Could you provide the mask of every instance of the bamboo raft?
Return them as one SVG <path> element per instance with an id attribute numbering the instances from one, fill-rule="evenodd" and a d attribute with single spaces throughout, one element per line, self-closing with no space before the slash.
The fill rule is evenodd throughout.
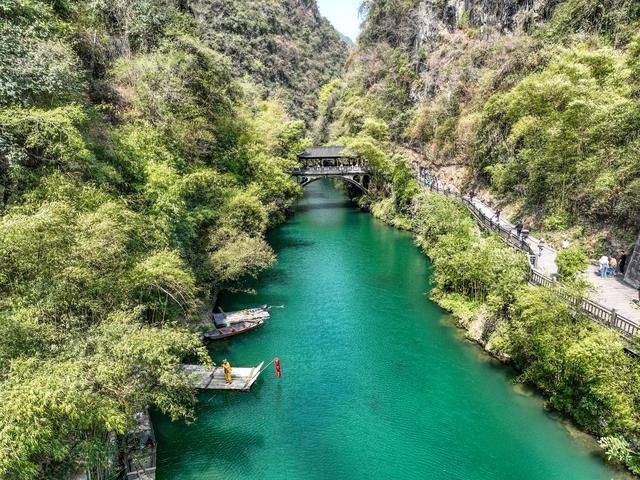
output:
<path id="1" fill-rule="evenodd" d="M 231 383 L 227 384 L 225 380 L 223 368 L 219 366 L 213 368 L 209 368 L 199 365 L 187 364 L 183 365 L 183 369 L 192 377 L 194 387 L 199 389 L 208 390 L 231 390 L 248 391 L 258 378 L 265 363 L 261 362 L 258 366 L 249 368 L 237 367 L 232 368 Z"/>

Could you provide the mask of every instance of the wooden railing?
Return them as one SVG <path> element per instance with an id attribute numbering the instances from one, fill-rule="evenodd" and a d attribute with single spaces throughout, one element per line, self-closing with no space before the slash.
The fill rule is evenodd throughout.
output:
<path id="1" fill-rule="evenodd" d="M 368 167 L 360 165 L 342 165 L 340 166 L 302 166 L 291 171 L 292 174 L 297 176 L 304 175 L 335 175 L 354 174 L 367 175 L 371 174 L 371 170 Z"/>
<path id="2" fill-rule="evenodd" d="M 470 212 L 480 226 L 483 230 L 491 231 L 498 235 L 502 240 L 510 246 L 524 252 L 528 255 L 530 266 L 535 268 L 537 261 L 537 256 L 524 235 L 518 235 L 511 229 L 505 227 L 487 215 L 473 203 L 472 199 L 464 196 L 447 188 L 442 187 L 438 182 L 433 182 L 428 188 L 432 191 L 455 199 L 463 204 Z M 417 178 L 424 183 L 424 178 Z"/>
<path id="3" fill-rule="evenodd" d="M 530 277 L 530 283 L 548 288 L 554 288 L 564 300 L 577 310 L 587 315 L 597 322 L 607 327 L 614 329 L 624 336 L 630 338 L 640 335 L 640 327 L 631 320 L 617 313 L 615 309 L 610 309 L 590 299 L 583 297 L 577 297 L 565 287 L 561 284 L 531 268 Z"/>
<path id="4" fill-rule="evenodd" d="M 640 326 L 631 320 L 617 313 L 615 309 L 610 309 L 590 299 L 573 295 L 571 291 L 555 280 L 546 276 L 536 269 L 537 256 L 528 242 L 521 236 L 517 235 L 510 229 L 504 227 L 490 218 L 475 205 L 471 199 L 440 185 L 438 181 L 432 178 L 427 187 L 432 191 L 458 200 L 465 206 L 483 229 L 494 232 L 507 244 L 528 254 L 530 268 L 529 283 L 536 285 L 556 289 L 561 297 L 575 309 L 585 314 L 598 323 L 615 330 L 623 336 L 630 339 L 640 334 Z M 418 179 L 423 186 L 428 178 L 418 175 Z"/>

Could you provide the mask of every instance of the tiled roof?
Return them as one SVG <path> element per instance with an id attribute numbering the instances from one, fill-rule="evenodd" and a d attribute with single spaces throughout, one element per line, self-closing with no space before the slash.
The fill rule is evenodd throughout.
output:
<path id="1" fill-rule="evenodd" d="M 302 159 L 319 158 L 317 159 L 326 158 L 336 158 L 348 156 L 352 154 L 346 150 L 344 146 L 323 146 L 321 147 L 307 147 L 304 152 L 298 155 L 298 158 Z"/>

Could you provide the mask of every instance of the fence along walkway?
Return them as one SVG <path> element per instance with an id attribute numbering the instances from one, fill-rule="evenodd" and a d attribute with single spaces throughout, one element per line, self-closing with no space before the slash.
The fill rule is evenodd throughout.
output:
<path id="1" fill-rule="evenodd" d="M 569 303 L 572 307 L 588 316 L 598 323 L 615 330 L 627 339 L 640 335 L 640 325 L 628 318 L 617 313 L 615 309 L 610 309 L 588 298 L 576 298 L 569 290 L 553 279 L 545 275 L 538 268 L 541 258 L 546 261 L 544 250 L 541 255 L 536 253 L 535 238 L 519 236 L 513 232 L 511 226 L 505 226 L 503 222 L 494 219 L 487 211 L 474 203 L 472 199 L 441 185 L 437 180 L 430 176 L 421 175 L 418 172 L 418 180 L 421 186 L 426 186 L 432 191 L 455 199 L 462 203 L 470 212 L 483 229 L 493 231 L 507 244 L 526 253 L 529 257 L 530 273 L 529 279 L 530 283 L 548 288 L 553 288 L 557 290 L 562 298 Z"/>

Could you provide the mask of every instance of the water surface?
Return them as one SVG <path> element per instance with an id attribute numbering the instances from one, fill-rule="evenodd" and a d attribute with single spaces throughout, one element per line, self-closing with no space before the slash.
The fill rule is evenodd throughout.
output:
<path id="1" fill-rule="evenodd" d="M 248 393 L 202 393 L 196 423 L 188 426 L 156 416 L 159 479 L 195 480 L 286 479 L 529 479 L 533 480 L 610 479 L 620 475 L 605 465 L 584 443 L 543 410 L 541 400 L 514 387 L 507 368 L 495 366 L 476 346 L 462 340 L 444 312 L 427 299 L 430 265 L 408 236 L 352 208 L 342 192 L 326 181 L 309 185 L 293 219 L 271 233 L 269 239 L 278 254 L 279 263 L 255 283 L 257 295 L 237 295 L 224 297 L 222 306 L 229 310 L 267 303 L 285 307 L 274 310 L 267 326 L 210 348 L 216 362 L 228 357 L 233 365 L 248 366 L 280 356 L 284 377 L 276 379 L 270 367 Z"/>

